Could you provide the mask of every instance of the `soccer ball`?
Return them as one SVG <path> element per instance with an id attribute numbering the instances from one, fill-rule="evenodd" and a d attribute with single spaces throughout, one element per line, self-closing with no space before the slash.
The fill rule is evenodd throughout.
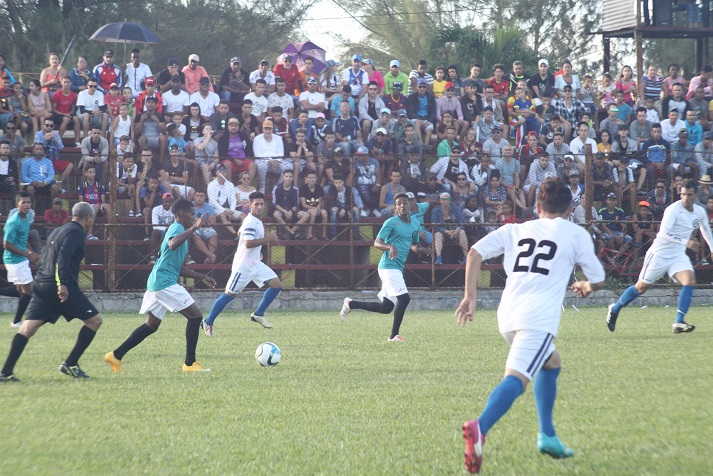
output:
<path id="1" fill-rule="evenodd" d="M 258 346 L 255 353 L 255 357 L 258 363 L 259 364 L 264 367 L 269 367 L 277 365 L 281 359 L 281 351 L 277 345 L 273 343 L 269 342 L 265 342 Z"/>

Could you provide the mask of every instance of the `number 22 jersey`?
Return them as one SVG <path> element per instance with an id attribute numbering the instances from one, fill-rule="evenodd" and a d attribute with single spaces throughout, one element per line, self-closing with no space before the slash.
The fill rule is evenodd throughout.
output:
<path id="1" fill-rule="evenodd" d="M 591 283 L 605 281 L 604 269 L 595 254 L 592 239 L 585 229 L 567 220 L 559 218 L 543 218 L 519 224 L 507 224 L 492 232 L 472 246 L 486 260 L 503 254 L 503 267 L 507 275 L 506 283 L 497 312 L 499 331 L 503 333 L 526 329 L 544 331 L 557 336 L 561 313 L 561 307 L 574 265 L 579 265 Z"/>

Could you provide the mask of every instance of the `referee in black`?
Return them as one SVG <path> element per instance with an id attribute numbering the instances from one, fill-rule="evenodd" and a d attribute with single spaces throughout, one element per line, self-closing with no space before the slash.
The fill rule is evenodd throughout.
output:
<path id="1" fill-rule="evenodd" d="M 28 341 L 40 327 L 47 323 L 55 323 L 61 315 L 68 321 L 76 318 L 81 320 L 84 324 L 80 330 L 74 347 L 67 358 L 59 367 L 60 372 L 74 378 L 89 378 L 78 365 L 78 360 L 91 343 L 102 322 L 99 312 L 79 288 L 78 279 L 80 265 L 85 253 L 85 242 L 87 231 L 91 229 L 95 216 L 93 207 L 88 202 L 79 202 L 72 207 L 72 221 L 52 231 L 42 252 L 39 269 L 34 282 L 30 304 L 25 318 L 17 334 L 13 338 L 9 354 L 0 373 L 0 382 L 20 381 L 13 374 L 14 368 Z"/>

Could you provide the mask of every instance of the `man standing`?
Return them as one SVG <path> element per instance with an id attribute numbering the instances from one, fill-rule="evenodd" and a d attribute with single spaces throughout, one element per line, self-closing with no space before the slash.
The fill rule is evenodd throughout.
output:
<path id="1" fill-rule="evenodd" d="M 98 90 L 102 93 L 108 93 L 112 83 L 116 83 L 121 88 L 123 85 L 123 76 L 121 70 L 117 65 L 113 64 L 113 50 L 105 50 L 103 57 L 103 62 L 94 67 L 93 76 L 98 83 Z"/>
<path id="2" fill-rule="evenodd" d="M 209 90 L 212 91 L 212 87 L 210 84 L 210 78 L 204 67 L 200 65 L 200 57 L 196 54 L 191 54 L 188 58 L 188 65 L 184 66 L 182 70 L 185 79 L 185 83 L 184 87 L 189 94 L 195 93 L 199 90 L 199 86 L 203 84 L 201 80 L 204 78 L 208 78 Z"/>
<path id="3" fill-rule="evenodd" d="M 368 73 L 362 68 L 362 56 L 357 54 L 352 56 L 352 67 L 349 68 L 343 71 L 342 76 L 342 86 L 350 85 L 351 89 L 351 95 L 357 102 L 367 91 L 367 87 L 369 83 Z"/>
<path id="4" fill-rule="evenodd" d="M 34 219 L 34 212 L 31 208 L 31 195 L 27 193 L 20 193 L 17 200 L 17 211 L 11 214 L 4 225 L 3 234 L 3 244 L 4 250 L 3 259 L 7 274 L 7 279 L 10 283 L 14 284 L 19 295 L 19 300 L 12 327 L 19 327 L 23 315 L 31 299 L 32 283 L 33 279 L 29 262 L 36 263 L 40 256 L 28 246 L 30 229 Z"/>
<path id="5" fill-rule="evenodd" d="M 186 289 L 177 282 L 180 274 L 207 282 L 212 288 L 216 282 L 211 278 L 184 267 L 184 262 L 188 252 L 188 242 L 195 231 L 201 227 L 202 222 L 200 218 L 194 221 L 194 211 L 190 200 L 178 199 L 172 208 L 177 220 L 166 231 L 161 245 L 159 257 L 154 265 L 147 282 L 147 287 L 139 313 L 147 315 L 146 322 L 134 330 L 124 342 L 113 351 L 106 354 L 103 359 L 115 373 L 121 371 L 123 356 L 158 329 L 166 312 L 179 312 L 186 317 L 186 353 L 182 371 L 187 372 L 195 372 L 210 371 L 196 361 L 196 350 L 202 316 L 200 309 Z"/>
<path id="6" fill-rule="evenodd" d="M 272 328 L 272 324 L 266 320 L 264 316 L 267 309 L 282 290 L 282 283 L 274 271 L 261 261 L 261 248 L 276 238 L 271 234 L 266 235 L 261 219 L 265 210 L 265 204 L 264 195 L 259 192 L 252 192 L 249 197 L 250 203 L 250 212 L 243 221 L 239 230 L 239 243 L 233 260 L 231 274 L 226 285 L 225 292 L 216 299 L 207 318 L 203 323 L 204 332 L 208 336 L 212 336 L 214 322 L 217 317 L 224 309 L 250 282 L 254 282 L 258 287 L 268 285 L 257 308 L 250 316 L 250 320 L 259 324 L 265 328 Z"/>
<path id="7" fill-rule="evenodd" d="M 78 366 L 78 361 L 93 339 L 102 322 L 99 312 L 79 288 L 78 279 L 80 265 L 85 253 L 85 238 L 94 221 L 94 208 L 86 202 L 79 202 L 72 207 L 72 221 L 52 231 L 43 250 L 37 276 L 32 289 L 33 296 L 26 317 L 12 341 L 10 351 L 0 374 L 0 382 L 19 381 L 13 374 L 15 365 L 22 354 L 28 341 L 40 327 L 47 323 L 55 323 L 61 315 L 68 321 L 76 318 L 82 320 L 84 324 L 80 330 L 74 347 L 67 358 L 59 367 L 59 372 L 74 378 L 88 378 L 87 374 Z"/>
<path id="8" fill-rule="evenodd" d="M 584 297 L 603 287 L 604 271 L 594 252 L 593 241 L 586 230 L 567 220 L 571 210 L 572 195 L 566 184 L 559 180 L 549 180 L 541 187 L 537 204 L 539 219 L 520 224 L 507 224 L 490 233 L 473 245 L 467 257 L 464 296 L 456 311 L 457 323 L 462 326 L 474 318 L 477 293 L 477 283 L 483 261 L 503 255 L 507 279 L 497 312 L 498 329 L 510 346 L 507 358 L 505 376 L 490 394 L 485 408 L 477 420 L 471 420 L 463 423 L 463 435 L 465 442 L 465 469 L 472 473 L 478 473 L 482 465 L 485 436 L 525 390 L 528 383 L 534 379 L 534 391 L 539 423 L 537 445 L 540 452 L 556 458 L 572 457 L 575 453 L 558 439 L 552 419 L 561 360 L 553 342 L 558 331 L 565 291 L 575 265 L 579 264 L 590 281 L 578 281 L 569 286 L 571 290 Z"/>
<path id="9" fill-rule="evenodd" d="M 705 208 L 695 203 L 696 195 L 696 184 L 692 180 L 679 188 L 681 198 L 667 207 L 664 212 L 660 227 L 653 244 L 646 253 L 638 281 L 624 291 L 617 301 L 609 306 L 606 320 L 608 329 L 614 332 L 620 310 L 642 294 L 662 276 L 666 273 L 682 286 L 678 299 L 677 310 L 672 328 L 673 334 L 693 332 L 695 326 L 686 322 L 685 317 L 689 308 L 696 282 L 693 267 L 686 251 L 692 233 L 698 229 L 711 250 L 713 250 L 713 237 Z"/>
<path id="10" fill-rule="evenodd" d="M 133 97 L 137 97 L 138 95 L 144 88 L 143 83 L 146 78 L 153 76 L 150 67 L 146 64 L 140 62 L 140 53 L 139 49 L 133 49 L 130 54 L 131 62 L 127 64 L 125 69 L 126 81 L 126 85 L 131 89 Z"/>
<path id="11" fill-rule="evenodd" d="M 385 221 L 376 238 L 373 246 L 383 252 L 378 267 L 378 273 L 382 283 L 382 288 L 378 295 L 379 302 L 371 302 L 357 301 L 350 298 L 345 298 L 340 313 L 341 318 L 345 320 L 352 309 L 358 309 L 385 314 L 389 314 L 394 310 L 394 315 L 391 334 L 387 342 L 405 342 L 404 338 L 399 334 L 405 311 L 410 301 L 410 297 L 403 276 L 403 271 L 412 245 L 418 242 L 418 234 L 421 222 L 411 216 L 411 207 L 407 193 L 403 192 L 397 194 L 394 198 L 394 209 L 395 215 Z"/>
<path id="12" fill-rule="evenodd" d="M 220 97 L 215 93 L 211 91 L 210 78 L 206 76 L 199 79 L 200 86 L 198 91 L 192 93 L 189 98 L 189 104 L 195 103 L 199 105 L 200 110 L 200 114 L 207 122 L 214 113 L 216 108 L 220 102 Z"/>
<path id="13" fill-rule="evenodd" d="M 403 85 L 408 83 L 408 76 L 400 70 L 400 61 L 396 59 L 390 61 L 390 68 L 389 72 L 384 77 L 385 82 L 384 95 L 391 95 L 394 91 L 394 87 L 395 83 L 399 83 L 398 93 L 400 94 L 402 89 Z"/>

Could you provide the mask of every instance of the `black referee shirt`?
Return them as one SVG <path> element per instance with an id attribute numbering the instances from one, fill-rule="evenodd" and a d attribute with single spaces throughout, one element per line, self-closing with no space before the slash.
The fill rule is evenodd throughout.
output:
<path id="1" fill-rule="evenodd" d="M 52 230 L 42 251 L 40 264 L 35 281 L 44 284 L 64 285 L 68 287 L 78 287 L 78 278 L 81 262 L 85 254 L 85 231 L 79 223 L 73 221 Z"/>

